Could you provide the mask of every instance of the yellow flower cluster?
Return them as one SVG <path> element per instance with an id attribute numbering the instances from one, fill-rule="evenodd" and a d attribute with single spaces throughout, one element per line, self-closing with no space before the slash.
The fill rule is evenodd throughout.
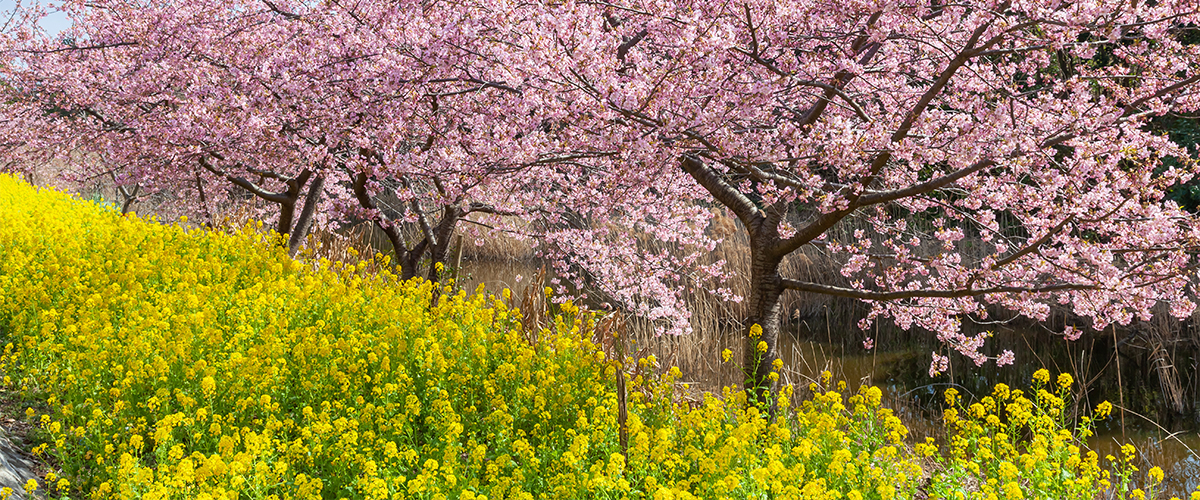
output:
<path id="1" fill-rule="evenodd" d="M 6 387 L 46 403 L 49 412 L 28 414 L 47 438 L 37 451 L 54 456 L 62 477 L 46 494 L 74 498 L 218 499 L 347 498 L 497 499 L 568 498 L 890 498 L 911 496 L 922 471 L 902 448 L 907 429 L 881 403 L 877 387 L 850 394 L 825 389 L 793 408 L 791 387 L 783 389 L 775 418 L 763 414 L 735 387 L 697 403 L 676 396 L 678 369 L 659 377 L 617 372 L 635 360 L 609 360 L 591 340 L 595 320 L 566 302 L 550 328 L 535 337 L 522 334 L 519 313 L 499 297 L 440 289 L 423 280 L 402 281 L 389 272 L 365 273 L 366 264 L 291 260 L 273 238 L 250 225 L 233 235 L 156 223 L 0 176 L 0 367 Z M 621 448 L 616 376 L 626 377 L 628 390 L 627 448 Z"/>
<path id="2" fill-rule="evenodd" d="M 1082 416 L 1074 427 L 1070 418 L 1071 387 L 1074 381 L 1069 374 L 1060 374 L 1052 386 L 1049 370 L 1041 369 L 1034 373 L 1030 394 L 998 383 L 990 394 L 968 405 L 954 388 L 945 390 L 946 408 L 942 416 L 947 429 L 949 450 L 946 457 L 938 457 L 941 465 L 930 480 L 930 498 L 961 499 L 1047 499 L 1144 498 L 1149 494 L 1151 498 L 1163 479 L 1163 471 L 1156 467 L 1150 470 L 1145 486 L 1149 492 L 1137 488 L 1132 476 L 1137 469 L 1132 464 L 1135 451 L 1132 445 L 1122 446 L 1122 460 L 1108 456 L 1107 469 L 1095 451 L 1086 451 L 1086 442 L 1095 420 L 1104 418 L 1113 410 L 1109 402 L 1099 404 L 1092 416 Z"/>

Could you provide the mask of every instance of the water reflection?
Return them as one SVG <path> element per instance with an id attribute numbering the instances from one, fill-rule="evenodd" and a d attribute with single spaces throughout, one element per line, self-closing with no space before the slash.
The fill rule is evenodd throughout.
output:
<path id="1" fill-rule="evenodd" d="M 1088 448 L 1097 452 L 1102 458 L 1110 455 L 1119 457 L 1121 443 L 1133 443 L 1138 451 L 1138 468 L 1143 472 L 1154 466 L 1160 466 L 1165 472 L 1163 493 L 1165 498 L 1174 497 L 1185 498 L 1200 485 L 1200 436 L 1197 432 L 1184 432 L 1170 433 L 1157 429 L 1152 430 L 1136 427 L 1131 429 L 1127 426 L 1125 434 L 1109 419 L 1087 443 Z"/>

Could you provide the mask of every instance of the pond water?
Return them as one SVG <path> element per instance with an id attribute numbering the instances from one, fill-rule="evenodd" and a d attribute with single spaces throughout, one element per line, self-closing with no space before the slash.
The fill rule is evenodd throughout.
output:
<path id="1" fill-rule="evenodd" d="M 832 372 L 836 380 L 845 380 L 852 388 L 867 383 L 883 389 L 887 406 L 894 409 L 916 439 L 945 437 L 940 420 L 942 391 L 953 385 L 969 400 L 988 394 L 993 385 L 1002 381 L 1013 387 L 1028 387 L 1033 372 L 1044 367 L 1055 373 L 1071 373 L 1080 382 L 1076 386 L 1081 408 L 1093 408 L 1100 402 L 1126 400 L 1123 425 L 1119 408 L 1108 420 L 1100 423 L 1086 445 L 1101 456 L 1118 455 L 1122 443 L 1133 443 L 1139 451 L 1138 468 L 1143 472 L 1156 465 L 1165 471 L 1165 497 L 1187 498 L 1200 484 L 1200 436 L 1194 419 L 1178 418 L 1164 424 L 1160 416 L 1148 417 L 1132 409 L 1154 405 L 1158 385 L 1148 383 L 1149 377 L 1130 377 L 1130 366 L 1120 384 L 1112 374 L 1112 345 L 1102 337 L 1069 343 L 1039 325 L 989 327 L 995 336 L 988 344 L 1016 350 L 1018 364 L 998 369 L 992 363 L 978 369 L 965 358 L 952 356 L 952 372 L 933 379 L 927 376 L 932 350 L 938 348 L 932 338 L 893 332 L 897 337 L 889 341 L 886 334 L 874 332 L 877 348 L 869 352 L 860 347 L 864 335 L 851 325 L 794 321 L 786 328 L 779 345 L 784 364 L 783 381 L 804 387 L 819 379 L 823 370 Z M 724 325 L 683 337 L 641 337 L 631 353 L 642 349 L 657 355 L 662 369 L 675 364 L 684 370 L 684 380 L 700 390 L 719 392 L 721 387 L 738 383 L 741 376 L 734 363 L 720 363 L 719 352 L 726 347 L 738 351 L 741 345 L 739 330 Z M 534 284 L 540 289 L 545 283 L 535 282 L 539 267 L 527 261 L 484 261 L 465 263 L 459 280 L 462 287 L 473 291 L 480 284 L 493 293 L 509 287 L 518 297 Z M 981 325 L 967 325 L 975 334 L 986 330 Z M 1132 374 L 1147 367 L 1133 367 Z"/>

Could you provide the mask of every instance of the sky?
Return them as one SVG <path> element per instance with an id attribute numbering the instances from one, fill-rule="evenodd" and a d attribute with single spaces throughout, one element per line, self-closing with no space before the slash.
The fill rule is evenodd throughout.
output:
<path id="1" fill-rule="evenodd" d="M 42 26 L 51 34 L 61 32 L 70 26 L 70 22 L 63 14 L 56 13 L 42 20 Z M 0 0 L 0 13 L 3 13 L 3 20 L 7 20 L 9 14 L 15 5 L 15 1 L 11 0 Z M 37 3 L 39 0 L 24 0 L 25 4 Z M 49 4 L 49 2 L 43 0 L 39 3 L 45 4 Z"/>

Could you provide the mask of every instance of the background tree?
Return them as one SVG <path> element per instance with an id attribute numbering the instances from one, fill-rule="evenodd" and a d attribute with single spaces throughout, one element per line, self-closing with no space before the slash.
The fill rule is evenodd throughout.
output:
<path id="1" fill-rule="evenodd" d="M 411 277 L 424 257 L 442 261 L 457 222 L 474 212 L 503 213 L 504 191 L 488 187 L 489 178 L 514 173 L 526 161 L 516 148 L 501 148 L 503 141 L 539 141 L 538 120 L 496 119 L 499 109 L 492 94 L 513 93 L 475 75 L 487 58 L 489 41 L 467 36 L 475 25 L 472 12 L 397 4 L 383 10 L 354 5 L 257 2 L 165 2 L 140 7 L 123 2 L 66 2 L 62 7 L 73 20 L 73 28 L 58 36 L 44 36 L 31 21 L 11 30 L 5 79 L 11 84 L 7 117 L 12 145 L 33 156 L 25 165 L 52 158 L 73 162 L 78 176 L 110 175 L 120 189 L 176 195 L 185 213 L 207 216 L 213 206 L 229 202 L 231 185 L 278 208 L 276 231 L 291 236 L 287 244 L 294 255 L 313 220 L 354 216 L 376 221 L 392 242 L 404 274 Z M 378 206 L 379 182 L 394 184 L 392 217 L 419 229 L 409 242 Z M 436 34 L 427 20 L 441 17 Z"/>
<path id="2" fill-rule="evenodd" d="M 230 203 L 235 193 L 247 193 L 277 208 L 277 232 L 290 235 L 288 245 L 294 255 L 312 221 L 372 220 L 389 239 L 404 277 L 417 276 L 422 265 L 435 280 L 434 263 L 444 261 L 455 232 L 504 232 L 546 243 L 538 247 L 565 273 L 601 284 L 621 275 L 604 266 L 616 259 L 610 247 L 583 242 L 579 234 L 610 233 L 619 211 L 597 201 L 645 178 L 592 170 L 590 159 L 619 155 L 615 150 L 576 149 L 560 135 L 569 112 L 561 97 L 533 90 L 520 72 L 528 62 L 501 27 L 503 20 L 527 14 L 515 4 L 459 5 L 407 2 L 378 6 L 364 4 L 243 1 L 210 3 L 164 2 L 140 6 L 114 1 L 63 3 L 74 26 L 52 38 L 36 30 L 36 14 L 7 32 L 5 78 L 11 85 L 5 112 L 11 145 L 30 155 L 25 166 L 55 158 L 73 163 L 78 177 L 111 176 L 119 188 L 144 194 L 168 193 L 182 212 L 209 219 L 212 207 Z M 674 268 L 644 266 L 635 285 L 665 292 Z M 682 317 L 658 300 L 654 309 L 642 302 L 643 313 L 658 318 Z M 636 247 L 620 247 L 622 265 L 639 262 Z M 611 290 L 616 301 L 642 296 L 623 285 Z M 684 232 L 709 244 L 700 227 Z M 698 208 L 679 206 L 693 221 Z"/>

